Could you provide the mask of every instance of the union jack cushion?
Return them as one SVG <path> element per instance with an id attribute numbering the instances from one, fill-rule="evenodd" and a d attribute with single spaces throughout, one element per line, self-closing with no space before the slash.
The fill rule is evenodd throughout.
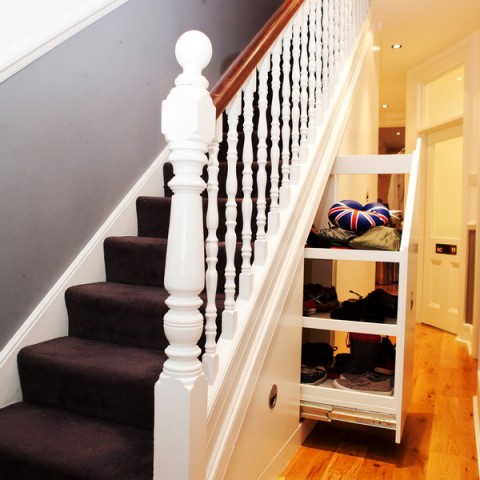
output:
<path id="1" fill-rule="evenodd" d="M 355 200 L 343 200 L 334 204 L 330 209 L 328 213 L 328 218 L 330 222 L 344 229 L 360 232 L 364 232 L 375 226 L 383 226 L 390 220 L 390 213 L 387 207 L 380 203 L 369 203 L 364 206 Z"/>

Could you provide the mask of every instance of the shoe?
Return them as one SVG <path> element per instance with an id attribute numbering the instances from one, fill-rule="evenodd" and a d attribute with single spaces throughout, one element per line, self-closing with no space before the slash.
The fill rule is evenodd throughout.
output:
<path id="1" fill-rule="evenodd" d="M 317 313 L 316 304 L 315 300 L 311 299 L 308 299 L 303 301 L 303 316 L 309 316 L 313 315 Z"/>
<path id="2" fill-rule="evenodd" d="M 315 305 L 316 312 L 320 313 L 327 312 L 338 306 L 339 304 L 337 293 L 334 286 L 329 287 L 325 287 L 319 284 L 306 284 L 304 287 L 304 311 L 305 309 L 305 304 L 308 303 L 308 308 L 310 309 L 313 301 Z"/>
<path id="3" fill-rule="evenodd" d="M 377 305 L 381 310 L 384 316 L 392 318 L 397 318 L 398 296 L 391 294 L 387 292 L 381 288 L 379 288 L 369 293 L 366 298 Z"/>
<path id="4" fill-rule="evenodd" d="M 344 373 L 350 362 L 350 354 L 346 353 L 339 353 L 334 358 L 334 365 L 327 368 L 327 374 L 328 378 L 333 379 L 338 378 Z"/>
<path id="5" fill-rule="evenodd" d="M 325 368 L 321 366 L 315 367 L 310 367 L 302 364 L 301 371 L 301 384 L 319 385 L 327 380 L 327 372 Z"/>
<path id="6" fill-rule="evenodd" d="M 333 384 L 335 388 L 347 390 L 352 390 L 371 393 L 388 396 L 392 396 L 393 392 L 391 377 L 386 377 L 382 375 L 371 373 L 370 373 L 356 375 L 350 374 L 342 374 L 341 378 L 334 379 Z"/>
<path id="7" fill-rule="evenodd" d="M 350 300 L 342 302 L 341 306 L 334 308 L 331 312 L 330 316 L 332 319 L 336 319 L 360 321 L 374 322 L 383 323 L 385 318 L 385 312 L 381 305 L 378 304 L 369 294 L 367 297 L 356 300 Z"/>
<path id="8" fill-rule="evenodd" d="M 394 374 L 395 368 L 395 361 L 396 355 L 395 347 L 390 340 L 388 336 L 383 337 L 379 348 L 377 365 L 374 367 L 374 371 L 381 374 L 390 376 Z"/>

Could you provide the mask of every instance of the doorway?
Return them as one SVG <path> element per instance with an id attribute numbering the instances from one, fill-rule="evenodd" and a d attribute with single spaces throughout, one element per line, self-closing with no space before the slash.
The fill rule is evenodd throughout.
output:
<path id="1" fill-rule="evenodd" d="M 463 248 L 462 241 L 462 232 L 463 218 L 462 211 L 463 143 L 462 125 L 460 124 L 440 129 L 425 136 L 425 178 L 424 229 L 423 249 L 424 255 L 423 269 L 424 289 L 421 318 L 422 322 L 453 333 L 457 335 L 463 318 L 463 303 L 464 271 L 462 259 Z"/>

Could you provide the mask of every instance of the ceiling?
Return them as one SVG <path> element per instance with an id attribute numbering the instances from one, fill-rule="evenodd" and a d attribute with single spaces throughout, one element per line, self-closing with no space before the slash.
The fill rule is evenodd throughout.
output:
<path id="1" fill-rule="evenodd" d="M 380 104 L 389 104 L 387 109 L 380 108 L 380 126 L 391 127 L 405 125 L 405 106 L 406 76 L 408 71 L 474 31 L 480 28 L 480 0 L 372 0 L 373 13 L 380 26 Z M 390 46 L 396 43 L 402 44 L 402 49 L 393 50 Z"/>

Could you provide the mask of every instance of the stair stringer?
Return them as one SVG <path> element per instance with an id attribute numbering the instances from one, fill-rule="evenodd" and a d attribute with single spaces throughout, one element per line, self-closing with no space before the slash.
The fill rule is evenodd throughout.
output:
<path id="1" fill-rule="evenodd" d="M 17 365 L 17 354 L 23 347 L 66 335 L 68 334 L 68 319 L 65 301 L 65 291 L 70 286 L 101 281 L 105 280 L 104 256 L 103 245 L 105 238 L 113 236 L 130 235 L 137 236 L 137 225 L 136 202 L 138 196 L 164 196 L 163 181 L 163 166 L 168 157 L 168 149 L 165 148 L 122 200 L 49 291 L 2 350 L 0 354 L 0 408 L 22 400 L 22 395 Z"/>
<path id="2" fill-rule="evenodd" d="M 281 209 L 279 230 L 276 236 L 267 235 L 268 255 L 266 263 L 260 268 L 254 264 L 252 268 L 254 279 L 253 293 L 249 301 L 237 300 L 238 332 L 233 340 L 219 339 L 217 351 L 221 359 L 219 378 L 223 380 L 210 386 L 209 403 L 207 459 L 208 457 L 207 478 L 211 480 L 225 478 L 225 473 L 238 445 L 243 441 L 250 442 L 252 453 L 257 448 L 255 440 L 251 435 L 240 439 L 240 433 L 263 366 L 271 354 L 272 340 L 282 327 L 280 312 L 291 289 L 296 287 L 293 282 L 299 259 L 303 258 L 303 251 L 306 239 L 322 197 L 347 124 L 364 63 L 373 44 L 373 35 L 371 21 L 367 19 L 351 58 L 346 63 L 343 75 L 314 141 L 309 145 L 307 161 L 301 163 L 298 183 L 291 186 L 290 201 L 288 207 Z M 265 469 L 274 458 L 265 458 Z M 293 436 L 286 435 L 285 442 L 292 441 Z M 302 329 L 300 320 L 297 329 Z"/>

